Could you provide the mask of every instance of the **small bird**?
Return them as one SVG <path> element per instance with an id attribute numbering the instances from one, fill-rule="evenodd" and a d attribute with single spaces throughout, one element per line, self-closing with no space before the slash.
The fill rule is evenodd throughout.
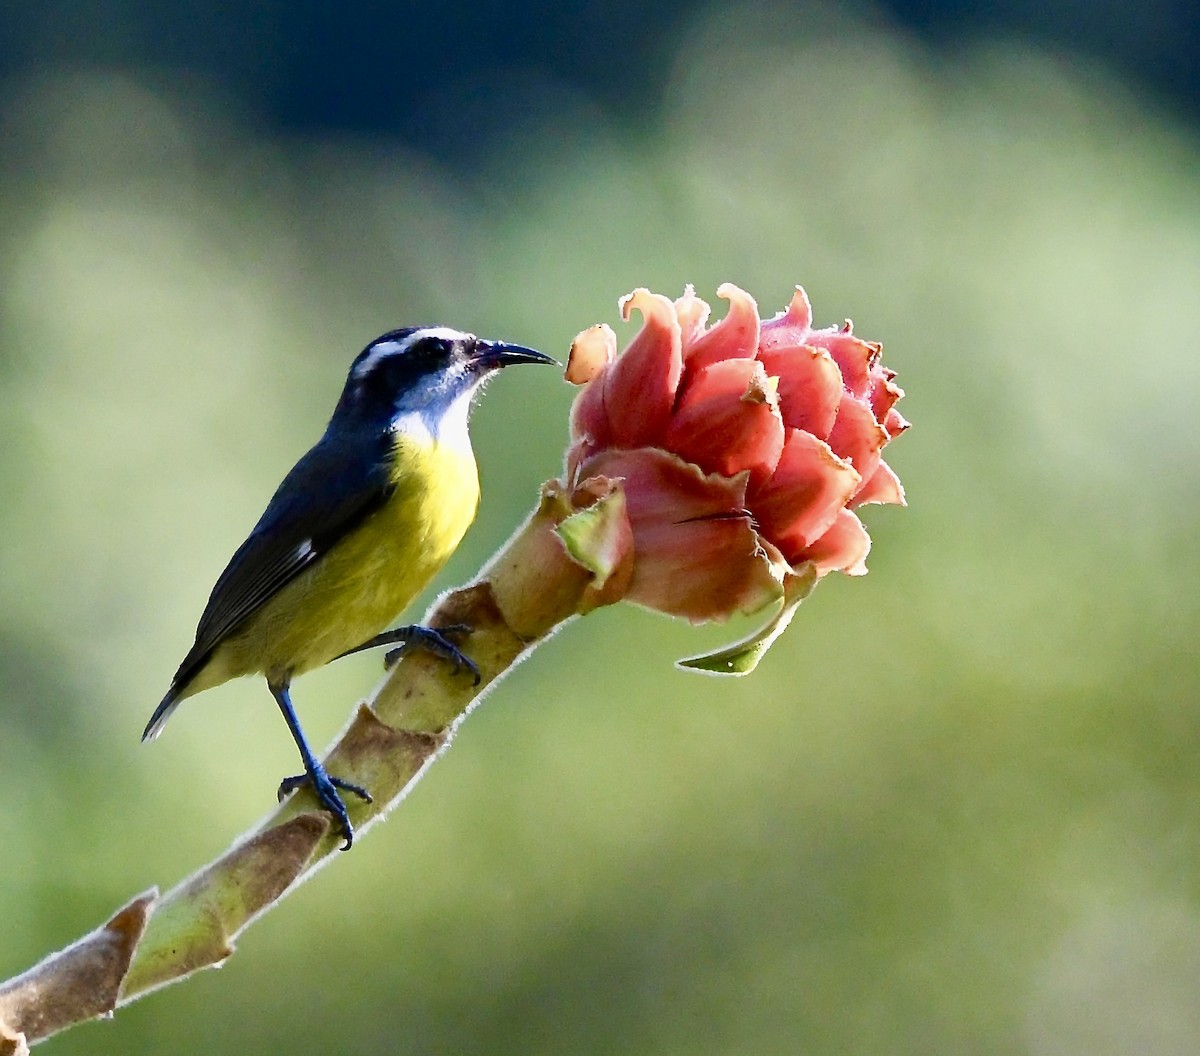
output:
<path id="1" fill-rule="evenodd" d="M 400 644 L 387 658 L 415 646 L 433 650 L 479 677 L 477 667 L 441 632 L 417 625 L 383 631 L 445 564 L 475 518 L 479 497 L 478 473 L 467 430 L 473 397 L 483 382 L 508 364 L 556 362 L 548 356 L 523 346 L 485 340 L 447 327 L 412 327 L 389 331 L 370 343 L 355 359 L 324 435 L 285 476 L 258 522 L 216 582 L 197 627 L 196 638 L 145 729 L 142 740 L 155 739 L 180 701 L 242 675 L 263 674 L 300 752 L 305 772 L 280 783 L 280 798 L 306 782 L 338 824 L 347 850 L 353 843 L 353 830 L 339 788 L 371 802 L 366 789 L 329 775 L 308 744 L 289 696 L 293 677 L 361 649 Z"/>

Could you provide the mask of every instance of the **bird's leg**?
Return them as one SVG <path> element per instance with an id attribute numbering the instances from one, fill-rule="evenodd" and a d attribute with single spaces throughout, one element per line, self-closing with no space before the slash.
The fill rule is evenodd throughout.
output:
<path id="1" fill-rule="evenodd" d="M 472 673 L 476 686 L 481 681 L 481 675 L 477 665 L 449 639 L 453 636 L 470 635 L 471 627 L 459 624 L 436 628 L 419 625 L 409 625 L 386 631 L 339 655 L 336 659 L 366 650 L 389 645 L 398 645 L 384 654 L 385 667 L 390 668 L 411 649 L 421 648 L 452 662 L 455 675 L 464 668 Z"/>
<path id="2" fill-rule="evenodd" d="M 278 794 L 280 800 L 302 785 L 310 784 L 321 806 L 332 814 L 345 841 L 342 850 L 347 850 L 352 846 L 354 835 L 346 807 L 337 790 L 341 789 L 354 794 L 369 803 L 373 800 L 364 788 L 329 775 L 322 764 L 315 757 L 303 733 L 290 698 L 289 683 L 286 679 L 277 683 L 268 679 L 268 685 L 282 713 L 301 755 L 305 769 L 304 774 L 286 778 L 280 783 Z"/>

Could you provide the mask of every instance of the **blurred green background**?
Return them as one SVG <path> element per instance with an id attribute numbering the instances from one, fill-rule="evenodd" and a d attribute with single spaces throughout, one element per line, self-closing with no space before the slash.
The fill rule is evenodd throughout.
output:
<path id="1" fill-rule="evenodd" d="M 264 813 L 295 752 L 263 684 L 239 682 L 188 703 L 152 749 L 137 736 L 186 648 L 211 583 L 294 458 L 320 433 L 354 352 L 383 328 L 433 320 L 563 353 L 576 330 L 616 318 L 616 297 L 641 284 L 670 294 L 737 281 L 771 314 L 804 282 L 822 326 L 853 316 L 858 334 L 883 340 L 915 428 L 889 449 L 911 508 L 869 508 L 870 576 L 826 579 L 755 676 L 731 683 L 677 673 L 671 663 L 749 628 L 687 628 L 625 606 L 597 613 L 563 631 L 495 691 L 392 819 L 250 930 L 230 963 L 52 1041 L 47 1052 L 538 1054 L 1193 1054 L 1200 1040 L 1200 710 L 1197 705 L 1200 322 L 1200 148 L 1183 74 L 1188 44 L 1157 5 L 1163 63 L 1140 80 L 1098 54 L 1096 16 L 1061 0 L 1061 35 L 1015 32 L 1025 5 L 1009 4 L 1009 21 L 931 38 L 940 8 L 913 19 L 827 5 L 671 6 L 654 15 L 615 0 L 593 9 L 358 9 L 345 23 L 308 5 L 250 4 L 245 27 L 185 4 L 0 12 L 11 41 L 0 84 L 0 763 L 1 977 L 80 935 L 150 883 L 169 887 Z M 550 371 L 500 378 L 474 417 L 485 494 L 480 519 L 438 586 L 464 581 L 512 529 L 559 466 L 571 393 Z M 361 656 L 304 678 L 295 697 L 313 741 L 326 744 L 377 678 L 379 657 Z"/>

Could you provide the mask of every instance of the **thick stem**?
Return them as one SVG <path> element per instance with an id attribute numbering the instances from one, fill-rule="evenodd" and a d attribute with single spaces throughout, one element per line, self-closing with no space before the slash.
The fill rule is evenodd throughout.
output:
<path id="1" fill-rule="evenodd" d="M 153 891 L 135 900 L 101 928 L 0 987 L 0 1049 L 42 1039 L 66 1027 L 103 1014 L 204 967 L 216 966 L 232 954 L 239 932 L 333 854 L 341 843 L 309 789 L 301 789 L 227 852 L 160 897 Z M 405 794 L 449 742 L 455 728 L 493 683 L 560 625 L 585 608 L 593 575 L 568 557 L 553 529 L 574 510 L 558 488 L 547 486 L 542 503 L 472 584 L 442 596 L 425 617 L 428 626 L 468 625 L 472 632 L 463 647 L 482 672 L 479 685 L 466 673 L 455 674 L 442 658 L 419 652 L 404 657 L 356 712 L 325 760 L 331 772 L 371 790 L 374 803 L 348 802 L 352 822 L 361 835 Z"/>

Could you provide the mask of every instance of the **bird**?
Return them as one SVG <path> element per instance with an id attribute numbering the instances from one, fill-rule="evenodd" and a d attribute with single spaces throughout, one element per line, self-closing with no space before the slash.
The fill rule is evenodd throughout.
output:
<path id="1" fill-rule="evenodd" d="M 468 429 L 471 406 L 484 383 L 507 365 L 557 363 L 550 356 L 520 345 L 487 340 L 442 325 L 392 329 L 369 343 L 354 360 L 324 434 L 285 476 L 253 529 L 218 577 L 198 623 L 195 639 L 144 730 L 142 741 L 154 740 L 181 701 L 240 676 L 263 674 L 299 751 L 305 772 L 280 783 L 279 798 L 307 783 L 350 849 L 355 835 L 340 790 L 371 802 L 368 790 L 329 774 L 310 748 L 291 700 L 290 687 L 294 677 L 359 650 L 395 644 L 385 663 L 411 647 L 428 648 L 479 679 L 478 669 L 451 640 L 452 632 L 468 628 L 387 627 L 429 583 L 457 547 L 475 517 L 481 491 Z"/>

